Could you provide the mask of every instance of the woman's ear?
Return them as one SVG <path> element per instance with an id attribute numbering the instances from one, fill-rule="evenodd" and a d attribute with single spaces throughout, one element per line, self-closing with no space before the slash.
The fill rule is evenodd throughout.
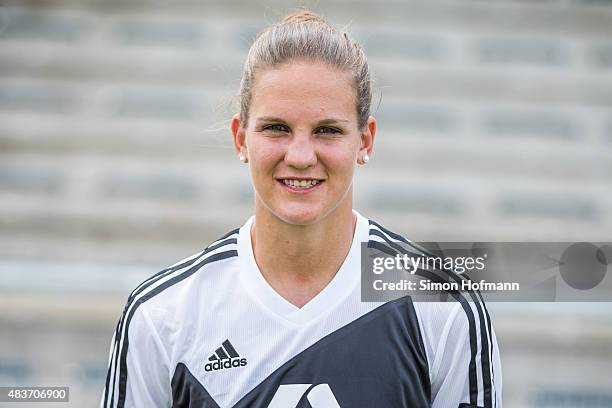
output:
<path id="1" fill-rule="evenodd" d="M 234 147 L 236 154 L 241 155 L 246 158 L 248 158 L 247 152 L 246 139 L 246 134 L 241 122 L 239 114 L 235 114 L 231 120 L 230 126 L 233 138 Z"/>
<path id="2" fill-rule="evenodd" d="M 372 153 L 377 127 L 377 123 L 375 118 L 373 116 L 369 116 L 366 125 L 361 134 L 361 144 L 358 159 L 358 163 L 364 164 L 368 160 Z M 364 161 L 364 157 L 368 157 L 369 158 Z"/>

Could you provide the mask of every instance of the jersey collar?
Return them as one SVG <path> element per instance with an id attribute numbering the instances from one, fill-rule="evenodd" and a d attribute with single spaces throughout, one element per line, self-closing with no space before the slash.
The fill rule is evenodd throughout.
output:
<path id="1" fill-rule="evenodd" d="M 361 242 L 368 242 L 368 221 L 356 211 L 352 211 L 357 217 L 357 222 L 351 246 L 348 254 L 335 276 L 322 291 L 301 308 L 292 304 L 282 297 L 270 286 L 261 273 L 255 261 L 252 247 L 250 230 L 255 218 L 253 215 L 240 229 L 238 240 L 238 252 L 240 263 L 240 279 L 246 292 L 267 312 L 288 323 L 301 325 L 320 319 L 332 310 L 355 289 L 360 280 Z"/>

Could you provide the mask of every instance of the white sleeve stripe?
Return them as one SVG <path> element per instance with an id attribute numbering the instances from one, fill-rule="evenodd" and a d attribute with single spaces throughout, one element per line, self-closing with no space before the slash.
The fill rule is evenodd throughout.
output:
<path id="1" fill-rule="evenodd" d="M 493 339 L 492 329 L 490 316 L 487 309 L 485 304 L 481 292 L 476 292 L 483 306 L 485 316 L 487 333 L 487 337 L 489 344 L 489 354 L 490 368 L 491 385 L 493 394 L 492 396 L 493 406 L 497 408 L 497 388 L 495 382 L 495 372 L 493 363 L 495 354 L 494 351 L 494 347 L 495 343 Z"/>
<path id="2" fill-rule="evenodd" d="M 492 397 L 492 390 L 491 369 L 492 361 L 490 352 L 491 346 L 491 341 L 486 321 L 487 319 L 485 313 L 486 307 L 474 292 L 470 291 L 470 295 L 474 301 L 475 306 L 479 317 L 479 336 L 481 340 L 479 348 L 479 353 L 481 362 L 480 366 L 482 376 L 483 404 L 484 408 L 493 408 Z M 484 334 L 485 341 L 482 340 Z"/>
<path id="3" fill-rule="evenodd" d="M 108 399 L 109 385 L 110 376 L 113 371 L 114 361 L 113 357 L 117 343 L 116 341 L 117 333 L 119 329 L 120 322 L 119 320 L 116 327 L 111 340 L 111 345 L 109 355 L 109 359 L 108 363 L 109 367 L 107 373 L 106 380 L 106 384 L 104 390 L 102 404 L 102 408 L 105 408 L 107 399 Z"/>

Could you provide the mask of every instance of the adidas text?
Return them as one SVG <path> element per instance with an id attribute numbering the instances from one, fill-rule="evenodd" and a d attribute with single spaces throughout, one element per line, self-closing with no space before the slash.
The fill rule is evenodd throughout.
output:
<path id="1" fill-rule="evenodd" d="M 205 364 L 205 371 L 209 372 L 236 367 L 242 367 L 247 365 L 247 361 L 246 358 L 236 358 L 234 359 L 229 359 L 219 360 Z"/>

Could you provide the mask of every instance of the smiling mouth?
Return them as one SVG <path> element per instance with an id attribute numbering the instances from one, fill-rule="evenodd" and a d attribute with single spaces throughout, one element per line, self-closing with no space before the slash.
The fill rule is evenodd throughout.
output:
<path id="1" fill-rule="evenodd" d="M 301 189 L 305 190 L 313 187 L 323 182 L 323 180 L 311 179 L 281 179 L 278 181 L 293 189 L 301 190 Z"/>

